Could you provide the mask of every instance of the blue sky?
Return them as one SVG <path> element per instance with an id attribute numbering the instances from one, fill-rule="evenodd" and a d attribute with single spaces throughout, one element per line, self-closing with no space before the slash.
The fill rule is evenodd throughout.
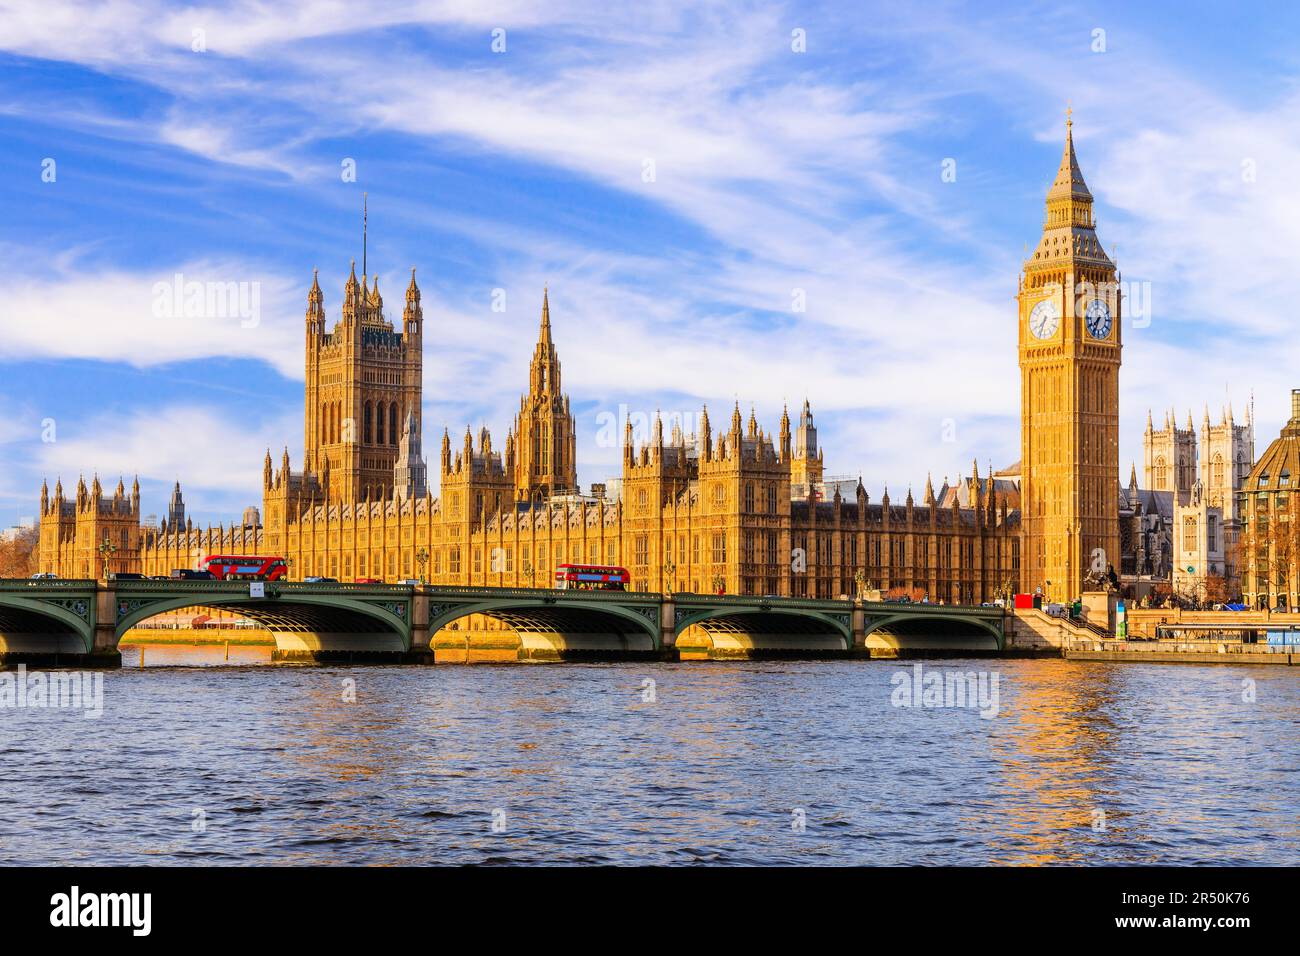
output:
<path id="1" fill-rule="evenodd" d="M 0 525 L 33 513 L 41 478 L 141 476 L 146 512 L 159 512 L 178 477 L 198 520 L 227 520 L 258 499 L 264 449 L 302 458 L 302 310 L 315 266 L 334 320 L 351 257 L 361 258 L 360 194 L 370 194 L 369 261 L 395 318 L 413 264 L 425 297 L 425 438 L 487 424 L 500 442 L 525 383 L 544 283 L 549 285 L 554 332 L 579 428 L 580 478 L 585 484 L 618 472 L 620 454 L 601 425 L 621 412 L 727 416 L 734 400 L 774 431 L 784 402 L 812 401 L 830 474 L 861 475 L 873 495 L 893 493 L 1019 457 L 1015 287 L 1024 248 L 1040 233 L 1044 195 L 1060 159 L 1065 104 L 1072 103 L 1079 161 L 1097 201 L 1098 232 L 1130 282 L 1150 283 L 1151 324 L 1125 330 L 1120 460 L 1139 460 L 1147 407 L 1218 415 L 1230 399 L 1240 421 L 1254 390 L 1261 451 L 1288 411 L 1300 218 L 1296 11 L 1274 5 L 1228 11 L 1215 4 L 834 4 L 644 3 L 612 15 L 606 3 L 303 3 L 275 12 L 253 2 L 200 8 L 148 1 L 0 3 L 0 247 L 9 275 L 0 320 Z M 154 316 L 153 288 L 180 273 L 188 279 L 257 284 L 259 319 Z M 505 312 L 492 312 L 493 289 L 505 289 Z"/>

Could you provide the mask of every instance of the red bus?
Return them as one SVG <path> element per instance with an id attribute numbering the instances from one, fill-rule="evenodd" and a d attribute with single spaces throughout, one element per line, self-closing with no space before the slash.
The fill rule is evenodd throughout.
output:
<path id="1" fill-rule="evenodd" d="M 627 590 L 630 580 L 630 575 L 626 569 L 618 567 L 572 564 L 559 564 L 554 573 L 555 588 L 561 589 L 614 590 Z"/>
<path id="2" fill-rule="evenodd" d="M 203 568 L 210 572 L 217 580 L 257 580 L 274 581 L 284 577 L 287 573 L 287 566 L 283 558 L 279 557 L 213 555 L 203 559 Z"/>

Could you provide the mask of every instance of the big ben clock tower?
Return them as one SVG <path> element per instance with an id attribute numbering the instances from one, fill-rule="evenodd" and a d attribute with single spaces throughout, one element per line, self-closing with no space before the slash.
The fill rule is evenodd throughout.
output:
<path id="1" fill-rule="evenodd" d="M 1119 570 L 1118 471 L 1118 381 L 1121 358 L 1121 307 L 1117 271 L 1094 231 L 1093 200 L 1081 174 L 1072 141 L 1072 121 L 1067 113 L 1067 133 L 1061 165 L 1046 198 L 1046 214 L 1040 243 L 1024 265 L 1019 288 L 1019 360 L 1022 376 L 1021 582 L 1028 591 L 1040 587 L 1050 600 L 1068 600 L 1081 594 L 1088 570 Z"/>

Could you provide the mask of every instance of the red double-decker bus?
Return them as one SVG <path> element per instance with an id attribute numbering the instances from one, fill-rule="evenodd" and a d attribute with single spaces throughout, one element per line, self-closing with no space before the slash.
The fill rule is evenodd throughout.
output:
<path id="1" fill-rule="evenodd" d="M 616 590 L 627 590 L 631 577 L 626 569 L 619 567 L 571 564 L 561 564 L 556 567 L 554 578 L 554 586 L 559 589 Z"/>
<path id="2" fill-rule="evenodd" d="M 274 581 L 284 577 L 287 573 L 287 565 L 282 557 L 212 555 L 204 559 L 203 568 L 210 572 L 217 580 L 257 580 Z"/>

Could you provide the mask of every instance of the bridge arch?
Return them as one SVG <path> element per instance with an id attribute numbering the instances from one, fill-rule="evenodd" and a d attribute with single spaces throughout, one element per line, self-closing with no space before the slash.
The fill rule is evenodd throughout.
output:
<path id="1" fill-rule="evenodd" d="M 438 637 L 439 632 L 470 616 L 479 615 L 501 622 L 510 628 L 519 639 L 518 657 L 525 659 L 547 659 L 595 657 L 611 653 L 625 658 L 628 654 L 658 655 L 662 652 L 658 605 L 626 606 L 606 600 L 559 597 L 552 591 L 540 591 L 537 595 L 520 594 L 488 599 L 449 601 L 436 594 L 430 595 L 428 631 L 436 652 L 470 652 L 468 632 L 461 648 L 453 645 L 456 640 L 449 632 Z"/>
<path id="2" fill-rule="evenodd" d="M 119 596 L 117 603 L 116 639 L 120 642 L 131 629 L 150 617 L 189 607 L 220 607 L 238 611 L 241 615 L 262 625 L 275 638 L 277 654 L 288 658 L 334 653 L 404 653 L 411 649 L 410 611 L 408 599 L 394 600 L 390 609 L 373 602 L 352 599 L 340 594 L 318 594 L 299 590 L 277 593 L 269 589 L 270 597 L 253 599 L 246 591 L 194 591 L 157 597 Z"/>
<path id="3" fill-rule="evenodd" d="M 94 605 L 94 596 L 70 598 L 60 604 L 9 593 L 0 593 L 0 656 L 11 654 L 90 654 L 94 643 L 94 627 L 91 615 Z M 73 609 L 80 606 L 80 613 Z"/>
<path id="4" fill-rule="evenodd" d="M 977 615 L 945 613 L 928 613 L 912 610 L 905 613 L 895 613 L 867 618 L 864 629 L 864 642 L 869 646 L 874 644 L 903 650 L 952 651 L 975 650 L 1002 650 L 1004 643 L 1004 634 L 999 621 Z"/>
<path id="5" fill-rule="evenodd" d="M 786 607 L 759 602 L 752 604 L 730 604 L 708 607 L 678 607 L 674 627 L 682 656 L 743 657 L 766 654 L 781 655 L 798 655 L 847 652 L 852 646 L 851 616 L 848 611 L 838 614 L 808 608 Z M 707 638 L 708 646 L 703 648 L 686 635 L 693 628 Z"/>

